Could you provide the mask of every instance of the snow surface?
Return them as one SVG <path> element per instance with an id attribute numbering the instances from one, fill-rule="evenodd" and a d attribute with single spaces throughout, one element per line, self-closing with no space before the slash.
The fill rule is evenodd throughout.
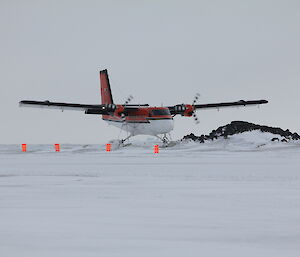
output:
<path id="1" fill-rule="evenodd" d="M 175 147 L 161 149 L 160 154 L 153 154 L 153 146 L 156 142 L 151 139 L 144 142 L 137 140 L 130 146 L 107 153 L 104 145 L 62 145 L 62 152 L 56 154 L 52 145 L 28 145 L 28 153 L 22 153 L 19 145 L 0 145 L 0 256 L 28 256 L 33 257 L 56 256 L 106 256 L 228 256 L 295 257 L 300 255 L 300 142 L 269 142 L 275 135 L 253 131 L 203 144 L 188 142 L 178 143 Z"/>

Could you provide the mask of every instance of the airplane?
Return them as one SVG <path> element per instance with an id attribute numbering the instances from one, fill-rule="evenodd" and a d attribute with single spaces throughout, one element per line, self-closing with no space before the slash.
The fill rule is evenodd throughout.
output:
<path id="1" fill-rule="evenodd" d="M 268 100 L 241 100 L 233 102 L 227 102 L 203 104 L 195 104 L 200 95 L 196 95 L 195 100 L 190 104 L 179 104 L 172 106 L 157 107 L 146 104 L 129 104 L 132 96 L 123 104 L 115 104 L 113 100 L 107 69 L 100 71 L 101 104 L 87 104 L 69 103 L 42 101 L 23 100 L 18 103 L 22 107 L 34 107 L 64 110 L 69 110 L 84 111 L 85 114 L 98 115 L 102 115 L 102 119 L 108 123 L 117 127 L 129 133 L 129 136 L 119 142 L 121 146 L 130 138 L 137 135 L 150 135 L 158 137 L 166 145 L 171 141 L 167 135 L 174 129 L 174 122 L 173 118 L 175 115 L 179 115 L 187 117 L 194 117 L 197 124 L 199 122 L 195 112 L 198 110 L 207 109 L 218 109 L 228 107 L 232 107 L 267 104 Z"/>

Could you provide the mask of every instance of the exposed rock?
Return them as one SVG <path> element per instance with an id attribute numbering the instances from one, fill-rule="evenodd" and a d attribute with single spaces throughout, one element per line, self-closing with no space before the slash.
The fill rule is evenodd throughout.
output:
<path id="1" fill-rule="evenodd" d="M 200 143 L 204 143 L 205 140 L 207 140 L 204 135 L 198 136 L 196 136 L 192 133 L 183 137 L 183 140 L 190 139 L 192 139 L 194 141 L 199 141 Z"/>
<path id="2" fill-rule="evenodd" d="M 279 141 L 279 138 L 272 138 L 271 141 Z"/>
<path id="3" fill-rule="evenodd" d="M 213 131 L 207 135 L 196 136 L 192 133 L 183 137 L 183 140 L 187 139 L 191 139 L 194 141 L 200 141 L 198 142 L 203 143 L 207 140 L 212 140 L 217 139 L 220 137 L 227 139 L 228 137 L 229 136 L 249 131 L 258 130 L 265 132 L 271 133 L 275 135 L 279 135 L 284 138 L 281 142 L 286 142 L 290 140 L 300 140 L 300 138 L 299 134 L 295 133 L 291 133 L 288 129 L 284 130 L 280 128 L 275 127 L 263 126 L 243 121 L 232 121 L 231 123 L 220 127 L 215 130 L 211 130 Z M 278 138 L 273 137 L 272 141 L 279 141 L 279 138 Z"/>

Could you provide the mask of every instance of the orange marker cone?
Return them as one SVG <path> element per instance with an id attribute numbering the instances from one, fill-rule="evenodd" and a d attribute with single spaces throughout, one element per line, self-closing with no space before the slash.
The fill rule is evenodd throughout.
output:
<path id="1" fill-rule="evenodd" d="M 159 153 L 159 145 L 155 145 L 154 148 L 154 153 Z"/>
<path id="2" fill-rule="evenodd" d="M 60 152 L 60 144 L 55 144 L 55 150 L 56 152 Z"/>
<path id="3" fill-rule="evenodd" d="M 111 144 L 106 144 L 106 152 L 110 152 L 111 150 Z"/>
<path id="4" fill-rule="evenodd" d="M 27 150 L 27 144 L 22 144 L 22 152 L 26 152 Z"/>

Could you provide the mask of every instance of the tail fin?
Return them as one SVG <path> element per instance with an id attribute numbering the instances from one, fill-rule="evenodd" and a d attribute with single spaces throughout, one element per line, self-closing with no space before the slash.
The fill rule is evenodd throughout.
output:
<path id="1" fill-rule="evenodd" d="M 107 70 L 105 69 L 100 71 L 100 78 L 101 92 L 101 96 L 102 104 L 113 104 L 113 100 L 110 85 Z"/>

